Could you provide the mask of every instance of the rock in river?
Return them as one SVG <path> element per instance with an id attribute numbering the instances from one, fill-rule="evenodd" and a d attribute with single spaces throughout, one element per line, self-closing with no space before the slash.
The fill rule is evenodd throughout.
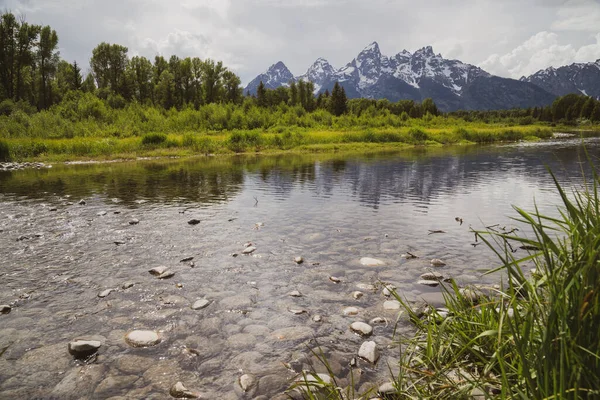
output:
<path id="1" fill-rule="evenodd" d="M 354 299 L 360 299 L 363 295 L 363 293 L 359 291 L 356 291 L 352 292 L 352 295 Z"/>
<path id="2" fill-rule="evenodd" d="M 134 218 L 130 220 L 129 223 L 131 225 L 136 225 L 140 222 L 139 219 L 135 218 Z"/>
<path id="3" fill-rule="evenodd" d="M 99 340 L 93 340 L 75 339 L 68 344 L 68 352 L 72 355 L 77 358 L 85 358 L 90 356 L 98 351 L 102 344 Z"/>
<path id="4" fill-rule="evenodd" d="M 430 263 L 431 263 L 432 266 L 441 267 L 441 266 L 445 266 L 446 264 L 445 262 L 439 259 L 432 259 Z"/>
<path id="5" fill-rule="evenodd" d="M 354 322 L 350 325 L 350 329 L 354 332 L 357 333 L 362 336 L 369 336 L 373 333 L 373 328 L 369 325 L 363 322 Z"/>
<path id="6" fill-rule="evenodd" d="M 358 356 L 368 361 L 372 364 L 376 363 L 379 357 L 379 352 L 376 343 L 373 341 L 365 341 L 361 346 L 358 352 Z"/>
<path id="7" fill-rule="evenodd" d="M 294 297 L 300 297 L 303 295 L 297 290 L 295 290 L 291 292 L 290 291 L 289 296 Z"/>
<path id="8" fill-rule="evenodd" d="M 11 312 L 11 307 L 8 305 L 0 305 L 0 314 L 7 314 Z"/>
<path id="9" fill-rule="evenodd" d="M 343 314 L 346 315 L 351 316 L 356 315 L 359 313 L 359 309 L 351 306 L 352 307 L 347 307 L 343 309 Z"/>
<path id="10" fill-rule="evenodd" d="M 444 278 L 442 274 L 435 272 L 431 271 L 423 274 L 419 277 L 424 280 L 441 280 Z"/>
<path id="11" fill-rule="evenodd" d="M 298 264 L 300 264 L 304 262 L 304 259 L 300 256 L 296 257 L 295 256 L 294 262 Z"/>
<path id="12" fill-rule="evenodd" d="M 148 271 L 149 273 L 156 276 L 160 275 L 166 271 L 167 271 L 167 267 L 163 266 L 159 266 L 151 269 Z"/>
<path id="13" fill-rule="evenodd" d="M 368 257 L 364 257 L 360 259 L 360 263 L 364 266 L 382 266 L 386 264 L 383 261 L 376 259 Z"/>
<path id="14" fill-rule="evenodd" d="M 114 289 L 106 289 L 98 294 L 98 297 L 103 298 L 107 297 Z"/>
<path id="15" fill-rule="evenodd" d="M 386 310 L 399 310 L 401 306 L 400 302 L 399 302 L 396 300 L 389 300 L 384 302 L 383 307 Z"/>
<path id="16" fill-rule="evenodd" d="M 182 382 L 176 382 L 170 389 L 169 393 L 172 397 L 177 398 L 199 398 L 199 395 L 189 390 L 184 386 Z"/>
<path id="17" fill-rule="evenodd" d="M 206 299 L 199 299 L 195 302 L 194 302 L 191 308 L 194 310 L 198 310 L 202 309 L 206 307 L 210 304 L 210 301 Z"/>
<path id="18" fill-rule="evenodd" d="M 188 224 L 191 225 L 196 225 L 200 223 L 201 221 L 197 219 L 192 219 L 188 221 Z"/>
<path id="19" fill-rule="evenodd" d="M 173 277 L 175 274 L 175 272 L 168 270 L 157 276 L 158 279 L 167 279 Z"/>
<path id="20" fill-rule="evenodd" d="M 153 331 L 145 330 L 135 330 L 128 333 L 125 337 L 126 342 L 130 345 L 134 347 L 146 347 L 153 346 L 159 343 L 161 339 L 157 333 Z"/>
<path id="21" fill-rule="evenodd" d="M 249 374 L 245 374 L 240 377 L 239 382 L 240 386 L 244 392 L 246 392 L 256 385 L 257 381 L 256 377 L 253 375 Z"/>
<path id="22" fill-rule="evenodd" d="M 244 254 L 250 254 L 256 250 L 256 247 L 252 246 L 249 246 L 245 248 L 242 252 Z"/>
<path id="23" fill-rule="evenodd" d="M 419 284 L 428 286 L 432 287 L 436 287 L 439 285 L 439 281 L 435 280 L 427 280 L 423 279 L 416 282 Z"/>

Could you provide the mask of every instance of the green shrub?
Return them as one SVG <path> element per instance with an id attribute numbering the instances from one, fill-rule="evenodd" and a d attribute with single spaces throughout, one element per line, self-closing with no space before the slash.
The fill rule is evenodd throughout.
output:
<path id="1" fill-rule="evenodd" d="M 428 136 L 426 132 L 419 128 L 412 128 L 409 130 L 409 134 L 412 139 L 417 142 L 423 142 L 427 140 Z"/>
<path id="2" fill-rule="evenodd" d="M 163 133 L 153 132 L 154 133 L 149 133 L 144 135 L 142 138 L 142 145 L 151 146 L 155 146 L 160 145 L 167 141 L 167 135 Z"/>

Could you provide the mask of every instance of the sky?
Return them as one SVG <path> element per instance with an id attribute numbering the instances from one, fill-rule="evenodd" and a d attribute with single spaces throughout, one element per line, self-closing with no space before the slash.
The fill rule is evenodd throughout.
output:
<path id="1" fill-rule="evenodd" d="M 326 58 L 336 69 L 344 66 L 371 42 L 377 41 L 383 54 L 391 56 L 405 49 L 411 52 L 428 45 L 445 57 L 476 65 L 493 74 L 517 79 L 548 67 L 600 60 L 600 0 L 261 0 L 0 0 L 0 9 L 24 16 L 28 22 L 50 26 L 58 32 L 60 56 L 69 61 L 77 61 L 86 71 L 93 48 L 101 42 L 117 43 L 128 47 L 130 56 L 141 55 L 153 59 L 154 55 L 209 58 L 221 61 L 240 76 L 244 85 L 278 61 L 283 61 L 294 75 L 301 75 L 319 57 Z"/>

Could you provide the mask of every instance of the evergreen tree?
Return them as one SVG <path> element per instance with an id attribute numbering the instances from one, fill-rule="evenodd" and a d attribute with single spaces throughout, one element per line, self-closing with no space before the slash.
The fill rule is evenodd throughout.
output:
<path id="1" fill-rule="evenodd" d="M 595 105 L 590 117 L 591 121 L 596 122 L 600 122 L 600 102 L 595 102 Z"/>
<path id="2" fill-rule="evenodd" d="M 257 88 L 257 105 L 260 107 L 267 107 L 268 103 L 267 99 L 267 95 L 265 87 L 262 81 L 261 80 Z"/>
<path id="3" fill-rule="evenodd" d="M 586 119 L 590 119 L 591 116 L 594 109 L 595 103 L 594 99 L 592 97 L 588 97 L 584 103 L 581 110 L 580 117 L 581 118 Z"/>
<path id="4" fill-rule="evenodd" d="M 299 103 L 298 96 L 298 90 L 297 86 L 295 82 L 291 82 L 290 87 L 290 104 L 293 106 L 297 105 Z"/>
<path id="5" fill-rule="evenodd" d="M 81 70 L 77 63 L 77 61 L 74 61 L 72 65 L 72 80 L 71 85 L 74 91 L 75 90 L 80 90 L 82 86 L 83 80 L 81 73 Z"/>
<path id="6" fill-rule="evenodd" d="M 330 104 L 330 112 L 335 115 L 339 116 L 347 112 L 347 100 L 344 88 L 336 81 L 333 88 L 331 95 Z"/>

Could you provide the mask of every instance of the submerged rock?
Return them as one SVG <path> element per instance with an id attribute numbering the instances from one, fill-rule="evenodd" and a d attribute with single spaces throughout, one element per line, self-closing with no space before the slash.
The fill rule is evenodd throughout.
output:
<path id="1" fill-rule="evenodd" d="M 156 276 L 160 275 L 166 271 L 167 271 L 168 268 L 164 266 L 160 266 L 151 269 L 148 271 L 149 273 Z"/>
<path id="2" fill-rule="evenodd" d="M 294 297 L 302 297 L 302 294 L 297 290 L 295 290 L 291 292 L 290 291 L 289 296 Z"/>
<path id="3" fill-rule="evenodd" d="M 399 310 L 401 307 L 401 303 L 396 300 L 388 300 L 384 302 L 383 307 L 386 310 Z"/>
<path id="4" fill-rule="evenodd" d="M 355 322 L 350 325 L 350 329 L 354 332 L 357 333 L 362 336 L 369 336 L 373 333 L 373 328 L 369 325 L 363 322 Z"/>
<path id="5" fill-rule="evenodd" d="M 158 279 L 167 279 L 173 277 L 175 274 L 175 272 L 168 270 L 157 276 Z"/>
<path id="6" fill-rule="evenodd" d="M 122 285 L 122 289 L 125 289 L 123 290 L 130 288 L 134 286 L 136 284 L 133 282 L 126 282 Z"/>
<path id="7" fill-rule="evenodd" d="M 125 337 L 126 342 L 130 345 L 134 347 L 149 347 L 158 344 L 161 340 L 159 336 L 155 331 L 143 330 L 135 330 L 128 333 Z"/>
<path id="8" fill-rule="evenodd" d="M 386 264 L 382 261 L 374 258 L 366 257 L 364 257 L 360 259 L 360 263 L 364 266 L 382 266 Z"/>
<path id="9" fill-rule="evenodd" d="M 253 375 L 249 374 L 245 374 L 240 377 L 239 382 L 240 386 L 244 392 L 246 392 L 256 385 L 257 381 L 257 378 Z"/>
<path id="10" fill-rule="evenodd" d="M 439 285 L 439 281 L 435 280 L 426 280 L 422 279 L 417 282 L 419 284 L 428 286 L 432 287 L 436 287 Z"/>
<path id="11" fill-rule="evenodd" d="M 177 382 L 170 388 L 169 393 L 172 397 L 177 398 L 193 398 L 191 399 L 199 398 L 199 395 L 189 390 L 184 386 L 182 382 Z"/>
<path id="12" fill-rule="evenodd" d="M 377 287 L 376 286 L 372 284 L 359 283 L 355 286 L 358 288 L 362 290 L 372 291 L 376 291 L 377 289 Z"/>
<path id="13" fill-rule="evenodd" d="M 289 309 L 288 311 L 296 315 L 304 314 L 308 312 L 307 311 L 303 309 Z"/>
<path id="14" fill-rule="evenodd" d="M 388 382 L 379 386 L 378 391 L 378 393 L 385 396 L 386 395 L 391 395 L 396 393 L 396 388 L 395 388 L 393 383 L 392 382 Z"/>
<path id="15" fill-rule="evenodd" d="M 92 340 L 76 339 L 68 343 L 68 352 L 72 355 L 77 358 L 85 358 L 90 356 L 97 352 L 102 345 L 101 341 L 97 340 Z"/>
<path id="16" fill-rule="evenodd" d="M 319 314 L 315 315 L 314 315 L 312 319 L 315 322 L 321 322 L 322 320 L 322 319 L 321 315 L 317 315 Z"/>
<path id="17" fill-rule="evenodd" d="M 365 341 L 361 346 L 358 352 L 358 356 L 366 360 L 372 364 L 376 364 L 376 363 L 379 358 L 379 351 L 375 342 L 373 341 Z"/>
<path id="18" fill-rule="evenodd" d="M 108 213 L 105 211 L 101 211 L 97 213 L 97 216 L 104 216 Z"/>
<path id="19" fill-rule="evenodd" d="M 446 264 L 445 262 L 439 259 L 432 259 L 430 263 L 431 263 L 432 266 L 441 267 L 441 266 L 445 266 Z"/>
<path id="20" fill-rule="evenodd" d="M 114 291 L 114 289 L 106 289 L 98 294 L 98 297 L 103 298 L 107 297 L 108 295 Z"/>
<path id="21" fill-rule="evenodd" d="M 195 301 L 191 307 L 194 310 L 198 310 L 202 309 L 206 307 L 211 303 L 209 300 L 205 299 L 200 299 L 196 301 Z"/>
<path id="22" fill-rule="evenodd" d="M 257 248 L 253 246 L 249 246 L 245 248 L 242 252 L 244 254 L 249 254 L 253 253 L 256 249 Z"/>
<path id="23" fill-rule="evenodd" d="M 349 316 L 353 316 L 358 314 L 359 313 L 359 309 L 351 306 L 352 307 L 347 307 L 343 309 L 343 314 Z"/>
<path id="24" fill-rule="evenodd" d="M 11 312 L 12 308 L 8 305 L 7 305 L 3 304 L 5 305 L 0 305 L 0 314 L 7 314 Z"/>
<path id="25" fill-rule="evenodd" d="M 441 280 L 444 278 L 442 274 L 435 272 L 431 271 L 423 274 L 419 277 L 424 280 Z"/>

